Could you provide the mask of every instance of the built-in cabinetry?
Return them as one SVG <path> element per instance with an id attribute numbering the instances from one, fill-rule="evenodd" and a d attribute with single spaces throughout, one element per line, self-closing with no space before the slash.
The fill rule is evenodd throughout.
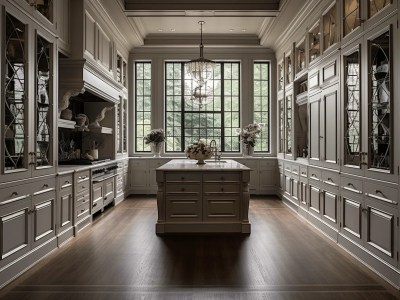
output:
<path id="1" fill-rule="evenodd" d="M 397 49 L 399 45 L 397 1 L 372 1 L 342 0 L 329 3 L 323 8 L 317 20 L 310 20 L 305 39 L 306 69 L 302 69 L 303 36 L 295 44 L 295 74 L 293 86 L 294 104 L 287 101 L 288 91 L 292 91 L 292 85 L 283 80 L 283 86 L 278 82 L 278 146 L 279 184 L 278 192 L 286 203 L 314 225 L 396 286 L 400 286 L 400 274 L 398 258 L 399 236 L 399 142 L 398 138 L 399 119 L 392 116 L 400 115 L 399 107 L 393 103 L 400 91 L 394 83 L 399 81 L 397 67 L 400 58 Z M 292 142 L 286 140 L 292 138 L 293 145 L 300 144 L 301 131 L 297 130 L 296 119 L 301 120 L 301 105 L 307 108 L 305 119 L 308 120 L 307 136 L 303 135 L 308 149 L 306 157 L 300 158 L 299 152 L 292 159 L 288 147 Z M 289 40 L 279 52 L 285 62 L 286 48 L 294 43 Z M 302 93 L 301 82 L 307 82 L 307 92 Z M 282 77 L 278 72 L 278 81 Z"/>
<path id="2" fill-rule="evenodd" d="M 87 225 L 91 222 L 91 209 L 96 207 L 97 203 L 93 197 L 93 201 L 90 201 L 90 191 L 91 187 L 90 176 L 90 169 L 85 170 L 81 170 L 74 173 L 74 229 L 76 234 Z"/>

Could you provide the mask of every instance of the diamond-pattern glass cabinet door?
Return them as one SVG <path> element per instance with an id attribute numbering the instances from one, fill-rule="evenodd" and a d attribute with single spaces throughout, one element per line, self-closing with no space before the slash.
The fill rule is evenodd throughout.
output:
<path id="1" fill-rule="evenodd" d="M 360 47 L 357 47 L 357 49 L 350 53 L 343 56 L 344 72 L 344 166 L 361 167 L 360 155 L 361 149 L 361 82 Z"/>
<path id="2" fill-rule="evenodd" d="M 392 81 L 391 66 L 392 62 L 391 39 L 391 29 L 382 34 L 369 40 L 368 41 L 368 96 L 369 100 L 368 115 L 368 143 L 369 147 L 368 164 L 369 169 L 376 169 L 392 172 L 393 146 L 393 138 L 392 131 L 393 117 L 391 113 L 392 107 Z"/>
<path id="3" fill-rule="evenodd" d="M 3 17 L 5 29 L 4 31 L 3 54 L 3 63 L 4 73 L 3 82 L 4 86 L 2 104 L 2 122 L 3 126 L 2 131 L 3 145 L 2 174 L 11 173 L 15 174 L 19 171 L 27 171 L 28 167 L 28 153 L 27 128 L 28 106 L 26 75 L 27 54 L 26 49 L 26 36 L 27 32 L 25 24 L 21 22 L 9 13 L 5 13 Z"/>
<path id="4" fill-rule="evenodd" d="M 286 98 L 286 122 L 285 127 L 286 133 L 285 131 L 286 143 L 286 152 L 287 154 L 291 154 L 292 152 L 292 95 L 287 95 Z"/>
<path id="5" fill-rule="evenodd" d="M 387 6 L 388 6 L 393 3 L 391 2 L 394 0 L 369 0 L 368 3 L 368 18 L 370 18 L 372 17 L 382 10 Z"/>
<path id="6" fill-rule="evenodd" d="M 360 26 L 360 0 L 344 0 L 343 5 L 343 37 L 347 36 L 347 35 Z"/>
<path id="7" fill-rule="evenodd" d="M 284 115 L 284 103 L 283 99 L 279 100 L 278 99 L 279 115 L 279 153 L 283 153 L 284 151 L 285 144 L 284 135 L 284 128 L 285 128 L 284 124 L 285 120 Z"/>
<path id="8" fill-rule="evenodd" d="M 39 35 L 36 35 L 36 103 L 36 115 L 35 117 L 36 121 L 35 136 L 36 140 L 35 159 L 37 168 L 40 167 L 52 166 L 53 158 L 52 160 L 53 153 L 52 149 L 53 135 L 53 128 L 52 124 L 53 120 L 52 116 L 53 92 L 52 80 L 53 76 L 52 60 L 53 50 L 53 44 Z"/>
<path id="9" fill-rule="evenodd" d="M 309 61 L 310 63 L 319 57 L 321 53 L 320 42 L 320 23 L 318 22 L 319 23 L 315 24 L 313 28 L 309 31 L 308 36 L 308 55 Z"/>

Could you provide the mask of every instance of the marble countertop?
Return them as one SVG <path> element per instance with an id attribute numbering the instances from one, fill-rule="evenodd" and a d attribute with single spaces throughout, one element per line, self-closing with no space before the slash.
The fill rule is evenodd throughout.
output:
<path id="1" fill-rule="evenodd" d="M 224 159 L 220 161 L 215 162 L 214 160 L 206 160 L 206 164 L 197 164 L 197 160 L 183 159 L 172 159 L 172 160 L 161 166 L 156 170 L 165 171 L 250 171 L 251 169 L 241 164 L 236 161 L 229 159 Z"/>

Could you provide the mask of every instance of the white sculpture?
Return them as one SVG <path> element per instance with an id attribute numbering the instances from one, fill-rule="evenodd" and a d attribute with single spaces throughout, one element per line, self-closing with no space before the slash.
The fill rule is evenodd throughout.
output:
<path id="1" fill-rule="evenodd" d="M 59 102 L 58 109 L 59 116 L 63 119 L 70 120 L 72 119 L 72 112 L 68 107 L 70 103 L 70 98 L 85 92 L 84 88 L 80 89 L 72 89 L 67 91 L 60 100 Z"/>
<path id="2" fill-rule="evenodd" d="M 98 128 L 102 127 L 99 122 L 103 120 L 106 112 L 111 110 L 115 107 L 111 106 L 108 106 L 110 107 L 104 107 L 101 111 L 97 116 L 94 121 L 95 122 L 90 123 L 89 126 L 91 128 Z"/>
<path id="3" fill-rule="evenodd" d="M 75 116 L 76 123 L 79 127 L 78 130 L 83 131 L 89 131 L 88 126 L 89 122 L 89 118 L 84 114 L 80 113 Z"/>
<path id="4" fill-rule="evenodd" d="M 40 103 L 45 104 L 49 104 L 49 99 L 48 95 L 47 88 L 49 77 L 49 71 L 45 72 L 39 70 L 38 73 L 38 81 L 37 85 L 38 93 L 38 99 Z"/>

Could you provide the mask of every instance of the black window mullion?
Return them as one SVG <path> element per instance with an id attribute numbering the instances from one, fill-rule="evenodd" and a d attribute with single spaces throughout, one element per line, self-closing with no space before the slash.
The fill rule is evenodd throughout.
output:
<path id="1" fill-rule="evenodd" d="M 221 152 L 224 152 L 225 150 L 225 109 L 224 82 L 224 63 L 221 63 L 221 108 L 221 113 L 220 111 L 221 117 L 221 139 L 220 144 Z"/>
<path id="2" fill-rule="evenodd" d="M 185 128 L 185 124 L 184 122 L 186 114 L 185 103 L 185 63 L 181 63 L 181 152 L 184 152 L 186 147 L 185 142 L 185 131 L 184 133 Z"/>

